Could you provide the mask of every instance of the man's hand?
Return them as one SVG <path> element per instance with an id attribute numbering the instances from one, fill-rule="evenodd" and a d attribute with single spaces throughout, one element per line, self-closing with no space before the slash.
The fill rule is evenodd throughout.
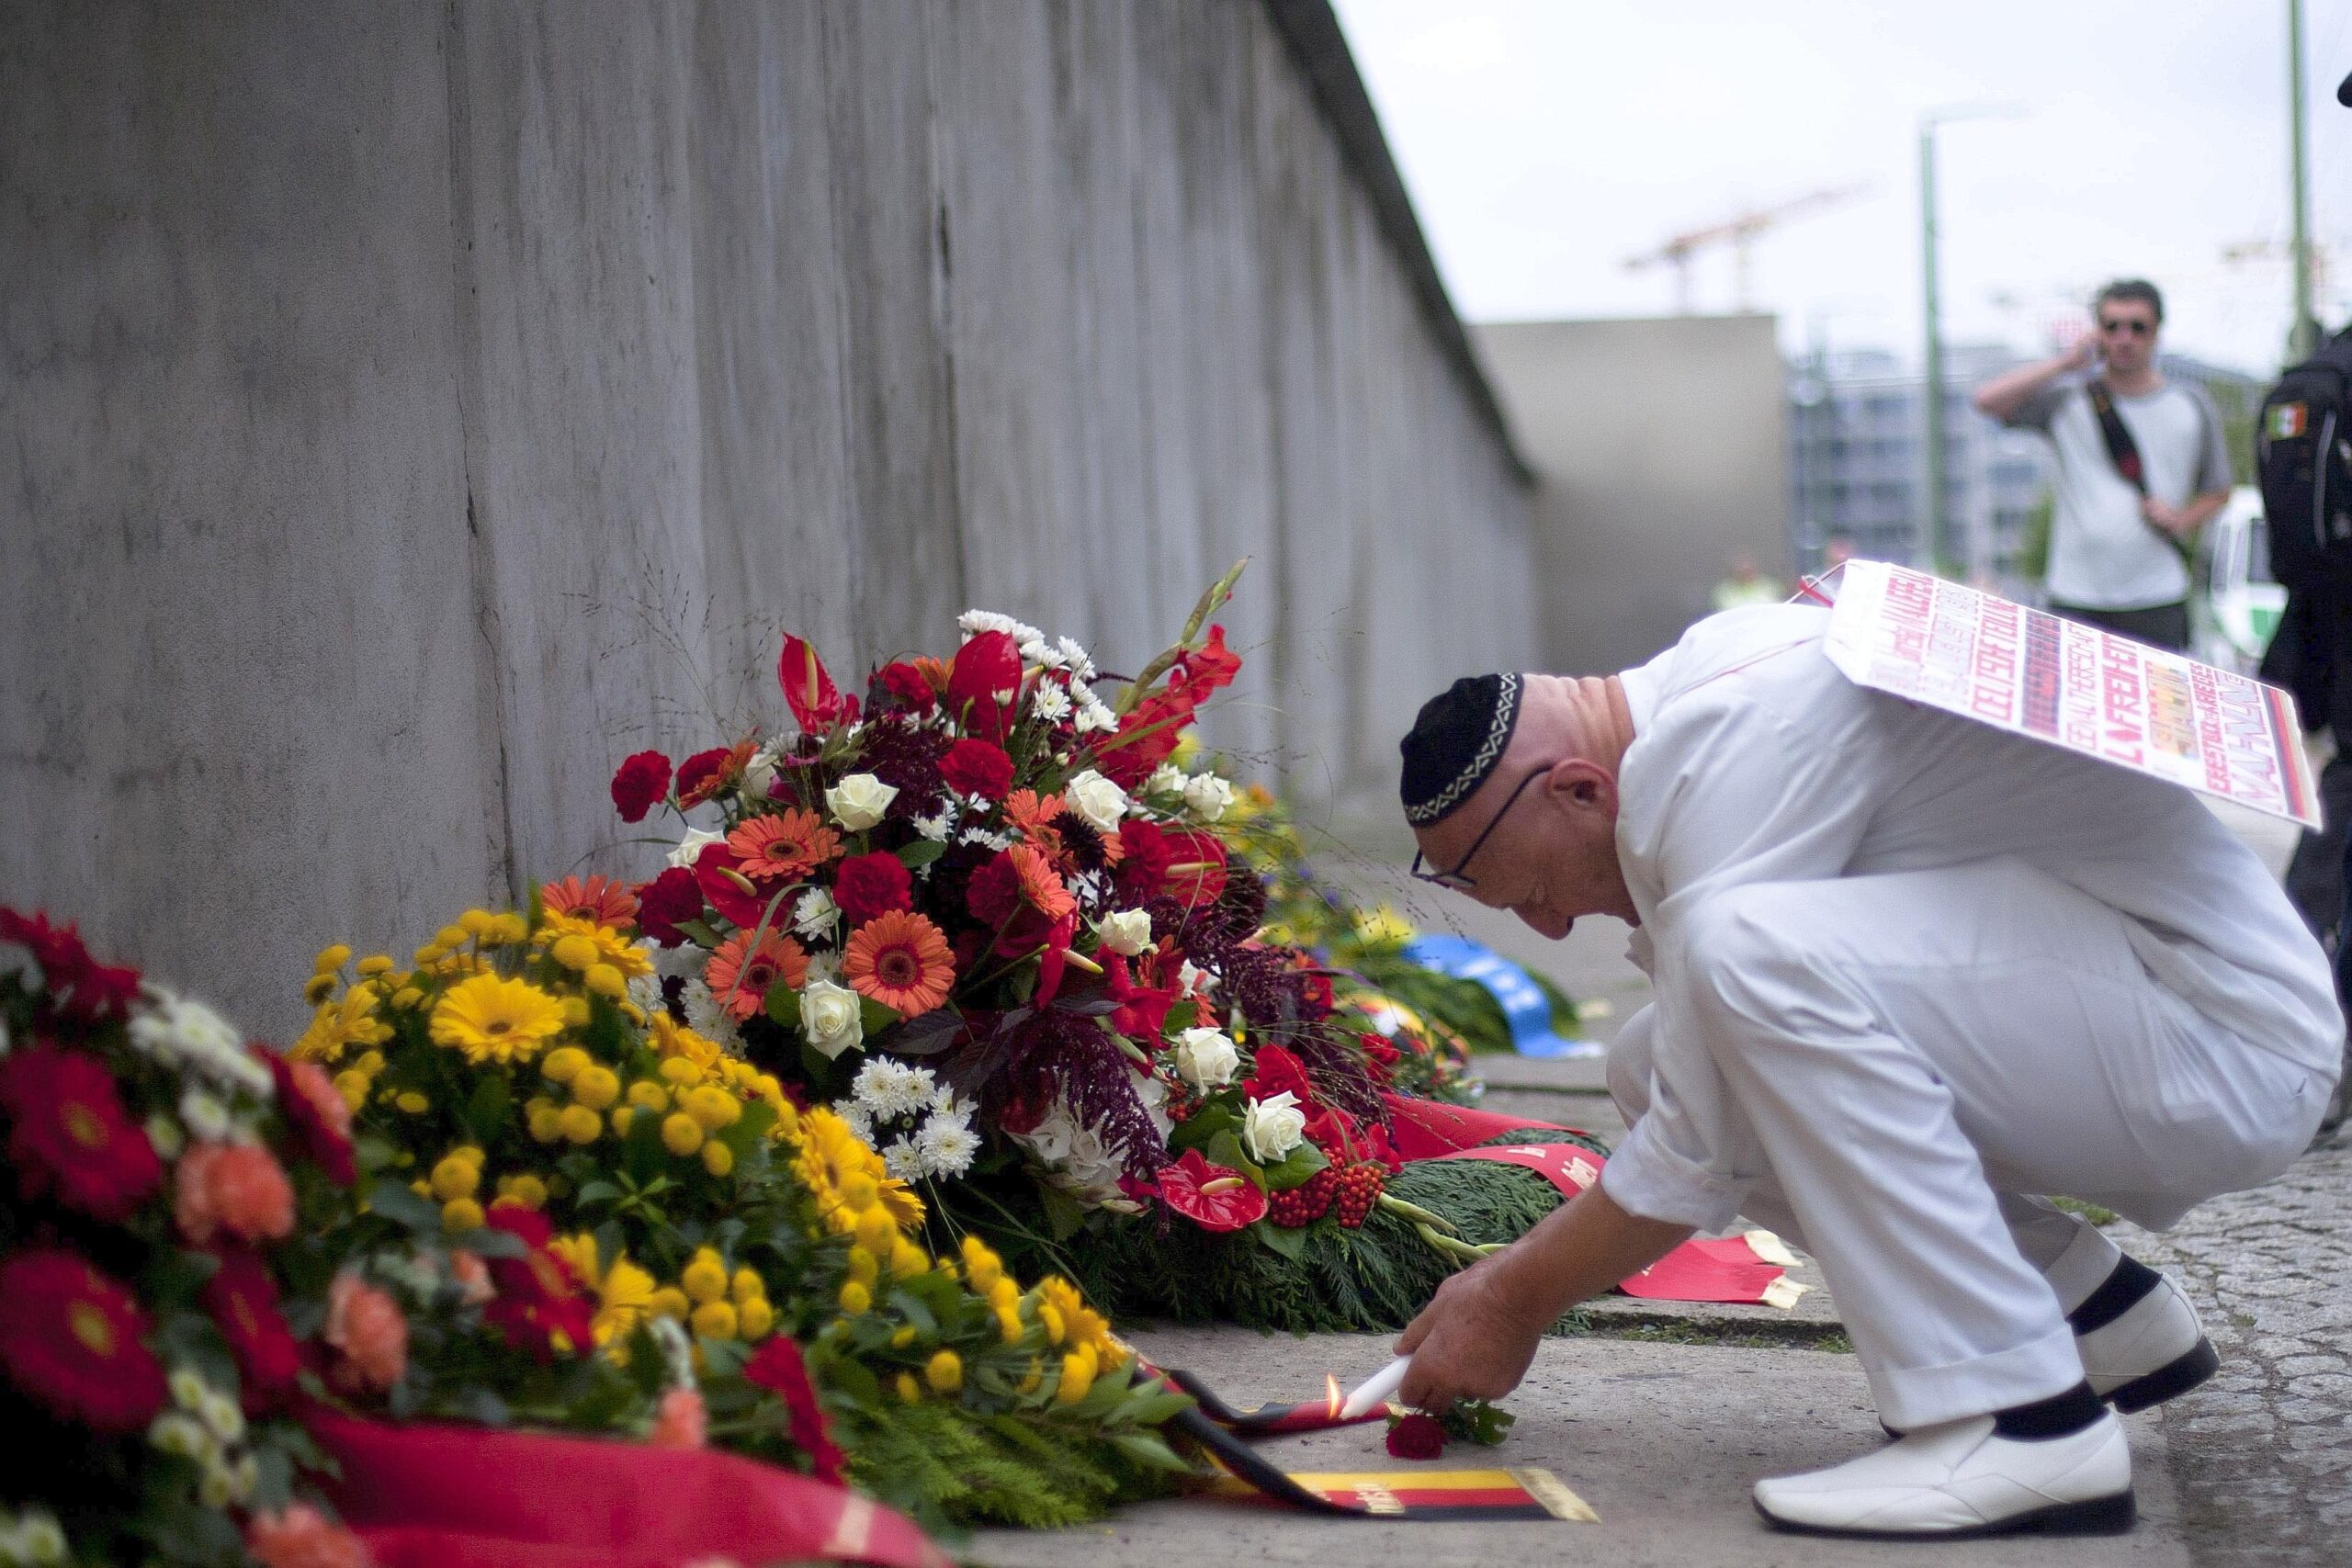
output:
<path id="1" fill-rule="evenodd" d="M 1410 1407 L 1442 1410 L 1460 1398 L 1498 1399 L 1510 1392 L 1524 1376 L 1549 1321 L 1510 1299 L 1502 1276 L 1504 1255 L 1496 1255 L 1446 1280 L 1430 1303 L 1396 1340 L 1396 1351 L 1414 1358 L 1398 1396 Z"/>
<path id="2" fill-rule="evenodd" d="M 2144 496 L 2142 501 L 2141 510 L 2144 520 L 2161 532 L 2176 539 L 2186 539 L 2204 519 L 2200 516 L 2192 520 L 2185 509 L 2174 507 L 2154 496 Z"/>

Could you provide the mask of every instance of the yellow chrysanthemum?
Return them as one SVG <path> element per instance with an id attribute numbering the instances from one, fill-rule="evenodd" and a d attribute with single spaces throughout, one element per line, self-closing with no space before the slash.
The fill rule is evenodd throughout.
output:
<path id="1" fill-rule="evenodd" d="M 881 1156 L 831 1110 L 817 1107 L 798 1115 L 794 1171 L 815 1199 L 818 1214 L 833 1234 L 846 1234 L 854 1229 L 863 1205 L 854 1206 L 844 1201 L 842 1190 L 843 1181 L 855 1173 L 871 1178 L 881 1202 L 899 1229 L 910 1229 L 921 1222 L 924 1206 L 901 1179 L 889 1177 Z"/>
<path id="2" fill-rule="evenodd" d="M 599 1269 L 599 1250 L 594 1235 L 584 1234 L 553 1239 L 549 1245 L 596 1293 L 599 1304 L 592 1323 L 593 1339 L 600 1348 L 626 1336 L 655 1313 L 658 1290 L 653 1275 L 617 1253 L 608 1269 Z"/>
<path id="3" fill-rule="evenodd" d="M 471 1062 L 505 1064 L 529 1060 L 563 1029 L 562 1008 L 554 997 L 528 983 L 485 973 L 465 980 L 448 991 L 432 1011 L 430 1035 L 436 1043 L 460 1051 Z"/>
<path id="4" fill-rule="evenodd" d="M 617 970 L 625 979 L 652 975 L 653 964 L 641 946 L 617 931 L 583 918 L 550 912 L 545 915 L 534 942 L 552 949 L 565 943 L 568 953 L 578 952 L 568 945 L 575 941 L 584 944 L 589 955 L 586 963 L 572 964 L 564 955 L 558 955 L 570 967 L 585 970 L 600 963 Z"/>
<path id="5" fill-rule="evenodd" d="M 318 1008 L 310 1025 L 288 1050 L 293 1059 L 332 1065 L 339 1061 L 352 1045 L 377 1045 L 390 1040 L 393 1031 L 374 1017 L 379 993 L 374 985 L 363 981 L 337 998 L 324 1001 Z"/>

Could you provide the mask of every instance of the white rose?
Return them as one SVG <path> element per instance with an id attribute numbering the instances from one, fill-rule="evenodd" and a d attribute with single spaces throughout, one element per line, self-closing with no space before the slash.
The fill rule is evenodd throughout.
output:
<path id="1" fill-rule="evenodd" d="M 1145 793 L 1148 795 L 1182 794 L 1186 782 L 1186 775 L 1181 770 L 1170 764 L 1164 762 L 1157 767 L 1147 784 Z"/>
<path id="2" fill-rule="evenodd" d="M 702 851 L 711 845 L 725 842 L 725 835 L 719 832 L 697 829 L 690 829 L 666 858 L 667 864 L 673 868 L 693 870 Z"/>
<path id="3" fill-rule="evenodd" d="M 857 992 L 827 980 L 809 981 L 800 994 L 801 1030 L 805 1042 L 830 1059 L 837 1059 L 843 1051 L 862 1043 L 862 1015 Z"/>
<path id="4" fill-rule="evenodd" d="M 1232 785 L 1223 778 L 1212 773 L 1204 773 L 1193 778 L 1184 785 L 1183 795 L 1188 807 L 1195 816 L 1204 822 L 1216 822 L 1230 806 L 1234 793 Z"/>
<path id="5" fill-rule="evenodd" d="M 1066 803 L 1091 827 L 1102 833 L 1115 832 L 1131 802 L 1120 785 L 1091 768 L 1072 776 L 1064 785 L 1063 793 Z"/>
<path id="6" fill-rule="evenodd" d="M 740 786 L 741 796 L 748 804 L 756 805 L 769 800 L 769 790 L 778 765 L 778 755 L 775 750 L 763 750 L 755 754 L 747 764 Z"/>
<path id="7" fill-rule="evenodd" d="M 1249 1155 L 1261 1164 L 1278 1163 L 1301 1143 L 1306 1118 L 1290 1091 L 1283 1091 L 1263 1100 L 1250 1100 L 1244 1117 L 1241 1137 Z"/>
<path id="8" fill-rule="evenodd" d="M 1223 1031 L 1207 1026 L 1186 1029 L 1179 1036 L 1173 1054 L 1177 1071 L 1193 1088 L 1204 1090 L 1229 1084 L 1238 1063 L 1237 1048 Z"/>
<path id="9" fill-rule="evenodd" d="M 825 792 L 826 802 L 837 821 L 849 831 L 863 831 L 879 823 L 899 792 L 895 786 L 887 785 L 872 773 L 851 774 Z"/>
<path id="10" fill-rule="evenodd" d="M 1098 932 L 1102 946 L 1122 956 L 1135 956 L 1151 943 L 1151 924 L 1149 915 L 1142 909 L 1126 909 L 1106 914 L 1099 924 Z"/>

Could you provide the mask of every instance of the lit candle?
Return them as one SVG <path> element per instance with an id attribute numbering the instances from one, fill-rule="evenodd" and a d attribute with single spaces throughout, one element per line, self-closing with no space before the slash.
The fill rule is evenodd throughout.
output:
<path id="1" fill-rule="evenodd" d="M 1351 1393 L 1340 1408 L 1340 1416 L 1344 1421 L 1361 1417 L 1386 1400 L 1399 1389 L 1411 1362 L 1410 1356 L 1401 1356 Z"/>

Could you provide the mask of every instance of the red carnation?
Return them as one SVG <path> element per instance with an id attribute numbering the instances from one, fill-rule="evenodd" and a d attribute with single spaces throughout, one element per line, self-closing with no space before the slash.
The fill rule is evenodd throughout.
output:
<path id="1" fill-rule="evenodd" d="M 947 710 L 967 734 L 1001 742 L 1014 718 L 1023 672 L 1017 645 L 1010 634 L 994 630 L 978 633 L 961 647 L 952 662 L 947 691 Z"/>
<path id="2" fill-rule="evenodd" d="M 616 771 L 610 784 L 611 796 L 622 820 L 631 823 L 640 822 L 667 794 L 671 777 L 671 764 L 664 754 L 657 750 L 644 750 L 628 757 Z"/>
<path id="3" fill-rule="evenodd" d="M 856 716 L 857 703 L 854 697 L 844 698 L 808 643 L 786 634 L 778 663 L 778 682 L 803 732 L 813 734 Z"/>
<path id="4" fill-rule="evenodd" d="M 704 896 L 694 872 L 673 866 L 635 890 L 638 903 L 638 926 L 641 935 L 665 947 L 676 947 L 688 939 L 678 928 L 680 922 L 701 919 L 705 907 Z"/>
<path id="5" fill-rule="evenodd" d="M 954 742 L 939 764 L 942 778 L 959 794 L 979 796 L 993 801 L 1001 801 L 1011 790 L 1014 773 L 1012 760 L 1001 747 L 985 740 L 967 738 Z"/>
<path id="6" fill-rule="evenodd" d="M 143 1130 L 130 1120 L 105 1065 L 86 1055 L 44 1044 L 16 1052 L 0 1064 L 0 1102 L 11 1119 L 9 1151 L 24 1191 L 32 1196 L 52 1194 L 61 1204 L 106 1222 L 123 1222 L 161 1185 L 162 1167 Z"/>
<path id="7" fill-rule="evenodd" d="M 1009 852 L 999 852 L 974 871 L 967 883 L 966 896 L 967 906 L 977 919 L 992 930 L 1006 925 L 1022 907 L 1021 880 Z"/>
<path id="8" fill-rule="evenodd" d="M 356 1179 L 356 1164 L 350 1134 L 350 1108 L 323 1070 L 311 1061 L 293 1062 L 279 1052 L 255 1046 L 253 1053 L 269 1067 L 277 1101 L 304 1152 L 339 1186 L 350 1186 Z"/>
<path id="9" fill-rule="evenodd" d="M 203 1288 L 202 1300 L 239 1365 L 248 1412 L 272 1407 L 295 1388 L 301 1367 L 301 1351 L 279 1311 L 277 1285 L 258 1255 L 246 1247 L 230 1247 L 220 1252 L 218 1268 Z"/>
<path id="10" fill-rule="evenodd" d="M 168 1395 L 164 1368 L 142 1342 L 150 1323 L 129 1291 L 72 1253 L 51 1248 L 22 1252 L 0 1267 L 0 1368 L 18 1389 L 64 1418 L 103 1433 L 138 1432 L 162 1408 Z"/>
<path id="11" fill-rule="evenodd" d="M 918 712 L 931 708 L 937 702 L 937 694 L 922 670 L 912 663 L 901 660 L 890 663 L 876 672 L 876 678 L 887 692 L 903 706 Z"/>
<path id="12" fill-rule="evenodd" d="M 1258 1047 L 1254 1053 L 1252 1076 L 1243 1082 L 1244 1094 L 1250 1100 L 1265 1100 L 1283 1091 L 1293 1093 L 1302 1107 L 1311 1107 L 1316 1098 L 1307 1072 L 1299 1058 L 1283 1047 L 1270 1044 Z"/>
<path id="13" fill-rule="evenodd" d="M 1157 1191 L 1169 1207 L 1208 1232 L 1220 1233 L 1240 1230 L 1266 1214 L 1270 1202 L 1263 1190 L 1236 1170 L 1209 1163 L 1198 1149 L 1187 1149 L 1178 1161 L 1161 1169 L 1157 1176 Z"/>
<path id="14" fill-rule="evenodd" d="M 749 1382 L 779 1394 L 786 1407 L 789 1438 L 810 1460 L 812 1476 L 823 1482 L 841 1484 L 846 1458 L 831 1436 L 830 1425 L 808 1372 L 800 1348 L 788 1335 L 778 1334 L 766 1340 L 742 1369 Z"/>
<path id="15" fill-rule="evenodd" d="M 1446 1441 L 1446 1435 L 1442 1422 L 1435 1416 L 1417 1412 L 1403 1416 L 1392 1423 L 1386 1438 L 1386 1450 L 1392 1457 L 1413 1461 L 1431 1460 L 1442 1456 Z"/>
<path id="16" fill-rule="evenodd" d="M 1195 705 L 1205 702 L 1215 692 L 1231 684 L 1243 660 L 1226 648 L 1222 625 L 1212 626 L 1205 646 L 1187 653 L 1177 662 L 1174 684 L 1180 684 L 1186 699 Z"/>
<path id="17" fill-rule="evenodd" d="M 1118 887 L 1123 897 L 1138 905 L 1159 895 L 1166 882 L 1168 868 L 1176 857 L 1167 835 L 1157 825 L 1138 818 L 1129 818 L 1120 823 L 1119 837 L 1125 852 L 1118 872 Z"/>
<path id="18" fill-rule="evenodd" d="M 516 1236 L 527 1249 L 525 1257 L 488 1258 L 487 1267 L 496 1297 L 484 1307 L 484 1319 L 512 1345 L 545 1365 L 557 1354 L 582 1353 L 593 1347 L 593 1311 L 578 1279 L 567 1262 L 548 1249 L 553 1230 L 544 1215 L 515 1203 L 499 1203 L 491 1208 L 485 1223 Z"/>
<path id="19" fill-rule="evenodd" d="M 911 875 L 895 853 L 879 851 L 843 859 L 838 866 L 831 896 L 853 931 L 880 913 L 911 908 Z"/>
<path id="20" fill-rule="evenodd" d="M 676 787 L 681 809 L 688 809 L 710 798 L 724 787 L 732 753 L 729 748 L 713 748 L 692 755 L 677 766 Z"/>

